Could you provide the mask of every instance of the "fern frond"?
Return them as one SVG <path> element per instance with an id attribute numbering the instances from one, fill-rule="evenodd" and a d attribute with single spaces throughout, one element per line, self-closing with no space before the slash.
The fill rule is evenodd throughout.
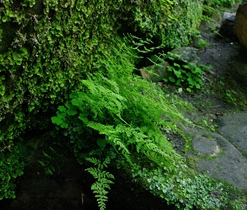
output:
<path id="1" fill-rule="evenodd" d="M 110 173 L 106 171 L 102 170 L 109 164 L 110 164 L 110 159 L 108 156 L 103 162 L 98 159 L 94 157 L 90 157 L 92 158 L 87 158 L 88 161 L 94 164 L 98 168 L 94 167 L 91 167 L 86 169 L 86 171 L 90 173 L 96 180 L 95 183 L 92 184 L 91 188 L 94 194 L 96 194 L 95 196 L 100 210 L 104 210 L 106 209 L 106 205 L 105 203 L 107 202 L 108 198 L 106 195 L 108 194 L 108 190 L 110 190 L 110 184 L 111 184 L 115 183 L 112 181 L 114 178 L 114 176 Z"/>

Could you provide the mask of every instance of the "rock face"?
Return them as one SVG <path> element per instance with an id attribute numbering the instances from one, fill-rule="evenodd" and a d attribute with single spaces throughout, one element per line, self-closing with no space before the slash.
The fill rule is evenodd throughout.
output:
<path id="1" fill-rule="evenodd" d="M 184 62 L 189 63 L 189 62 L 198 63 L 199 59 L 198 54 L 198 50 L 196 48 L 190 47 L 179 47 L 181 48 L 176 48 L 171 51 L 171 55 L 169 56 L 169 52 L 167 58 L 169 59 L 172 54 L 178 55 L 178 57 L 175 56 L 174 58 L 176 61 L 180 61 Z"/>
<path id="2" fill-rule="evenodd" d="M 241 84 L 241 85 L 246 86 L 247 86 L 247 50 L 244 47 L 240 48 L 239 49 L 239 53 L 230 58 L 229 66 L 229 71 L 233 78 Z M 246 29 L 247 31 L 247 28 Z"/>
<path id="3" fill-rule="evenodd" d="M 234 13 L 224 12 L 221 25 L 219 32 L 222 36 L 227 37 L 234 40 L 236 39 L 236 34 L 234 32 L 234 28 L 236 13 Z"/>
<path id="4" fill-rule="evenodd" d="M 224 116 L 219 118 L 218 122 L 220 126 L 219 131 L 219 133 L 229 140 L 236 148 L 244 154 L 247 154 L 247 113 L 236 113 L 236 114 Z"/>
<path id="5" fill-rule="evenodd" d="M 235 24 L 235 32 L 239 40 L 244 47 L 247 48 L 247 0 L 244 0 L 238 8 L 236 13 Z"/>
<path id="6" fill-rule="evenodd" d="M 222 116 L 217 119 L 217 123 L 218 127 L 217 132 L 211 132 L 194 127 L 187 128 L 186 130 L 192 138 L 192 145 L 191 150 L 185 153 L 186 157 L 192 162 L 191 166 L 196 170 L 201 173 L 206 174 L 216 179 L 225 181 L 240 189 L 247 191 L 247 160 L 246 156 L 247 152 L 247 113 L 245 112 L 243 113 L 236 113 Z"/>
<path id="7" fill-rule="evenodd" d="M 189 131 L 192 137 L 192 148 L 193 150 L 186 154 L 188 158 L 194 161 L 194 169 L 201 173 L 209 175 L 217 179 L 226 181 L 230 183 L 234 186 L 240 189 L 247 191 L 247 160 L 240 151 L 223 136 L 216 133 L 206 131 L 194 128 Z M 238 125 L 238 130 L 245 127 Z M 229 128 L 229 131 L 236 129 L 235 127 Z M 243 144 L 247 146 L 247 143 Z M 223 132 L 224 135 L 226 134 Z M 234 136 L 237 137 L 237 135 Z"/>
<path id="8" fill-rule="evenodd" d="M 163 62 L 159 64 L 157 64 L 140 69 L 140 73 L 143 78 L 153 82 L 159 82 L 163 80 L 164 78 L 168 78 L 170 74 L 171 73 L 167 70 L 167 66 L 171 66 L 169 65 L 173 63 L 172 62 L 184 63 L 188 63 L 192 62 L 197 64 L 199 60 L 198 54 L 198 50 L 196 48 L 190 47 L 179 47 L 181 48 L 176 48 L 169 52 L 165 58 L 166 61 Z"/>
<path id="9" fill-rule="evenodd" d="M 164 62 L 162 63 L 150 66 L 140 69 L 141 76 L 145 79 L 149 80 L 147 81 L 157 82 L 161 81 L 168 76 L 167 66 L 169 66 L 169 64 L 168 62 Z"/>

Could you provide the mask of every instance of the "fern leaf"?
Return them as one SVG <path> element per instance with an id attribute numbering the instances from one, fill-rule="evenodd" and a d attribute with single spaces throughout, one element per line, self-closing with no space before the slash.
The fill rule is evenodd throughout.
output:
<path id="1" fill-rule="evenodd" d="M 92 184 L 91 188 L 94 194 L 96 194 L 95 196 L 97 200 L 98 205 L 100 209 L 100 210 L 104 210 L 106 209 L 106 205 L 105 203 L 107 202 L 108 198 L 106 195 L 108 194 L 108 190 L 110 190 L 110 184 L 111 184 L 115 183 L 110 179 L 114 179 L 114 176 L 110 173 L 106 171 L 103 170 L 103 168 L 107 166 L 110 162 L 110 158 L 108 157 L 102 162 L 96 158 L 92 157 L 91 158 L 87 158 L 88 161 L 93 163 L 98 168 L 87 168 L 86 171 L 87 171 L 96 179 L 95 183 Z"/>

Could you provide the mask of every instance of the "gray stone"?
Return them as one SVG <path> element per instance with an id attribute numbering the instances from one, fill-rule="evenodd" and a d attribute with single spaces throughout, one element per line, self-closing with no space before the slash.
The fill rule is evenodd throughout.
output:
<path id="1" fill-rule="evenodd" d="M 210 132 L 203 130 L 193 128 L 188 131 L 193 137 L 193 150 L 187 153 L 188 158 L 194 161 L 194 169 L 201 173 L 206 174 L 216 179 L 223 180 L 228 182 L 234 186 L 240 189 L 247 190 L 247 159 L 225 138 L 219 134 Z"/>
<path id="2" fill-rule="evenodd" d="M 162 63 L 150 66 L 140 69 L 141 76 L 149 81 L 155 82 L 159 82 L 163 80 L 163 79 L 168 77 L 169 73 L 167 70 L 167 66 L 169 66 L 169 64 L 168 62 L 164 62 Z"/>
<path id="3" fill-rule="evenodd" d="M 232 114 L 220 117 L 218 120 L 219 126 L 220 126 L 219 131 L 220 134 L 226 138 L 240 151 L 246 154 L 247 154 L 247 113 L 235 113 L 237 114 Z"/>
<path id="4" fill-rule="evenodd" d="M 213 140 L 202 136 L 196 136 L 193 140 L 193 149 L 198 152 L 199 155 L 204 155 L 213 156 L 217 156 L 220 151 L 220 149 L 216 141 Z"/>
<path id="5" fill-rule="evenodd" d="M 223 20 L 229 21 L 230 22 L 234 22 L 235 20 L 236 13 L 234 13 L 224 12 L 223 16 Z"/>
<path id="6" fill-rule="evenodd" d="M 169 53 L 168 52 L 167 58 L 169 59 L 171 55 L 173 57 L 175 61 L 180 61 L 184 62 L 189 63 L 189 62 L 198 63 L 199 59 L 198 54 L 198 50 L 196 48 L 190 47 L 179 47 L 181 48 L 177 48 L 171 51 L 169 56 Z M 179 55 L 177 56 L 173 56 L 172 54 Z"/>
<path id="7" fill-rule="evenodd" d="M 219 32 L 222 36 L 230 38 L 235 40 L 236 39 L 236 34 L 234 32 L 234 25 L 235 21 L 236 13 L 234 13 L 224 12 L 222 20 L 221 25 Z"/>

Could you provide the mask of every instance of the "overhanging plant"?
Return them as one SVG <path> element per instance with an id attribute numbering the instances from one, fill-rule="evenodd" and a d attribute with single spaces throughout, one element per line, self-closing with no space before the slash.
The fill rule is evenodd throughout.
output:
<path id="1" fill-rule="evenodd" d="M 183 137 L 186 138 L 179 128 L 186 124 L 193 126 L 190 122 L 186 120 L 176 107 L 177 103 L 181 105 L 184 102 L 173 100 L 171 101 L 167 99 L 162 91 L 154 84 L 132 75 L 134 67 L 132 63 L 135 54 L 130 48 L 123 44 L 117 46 L 110 56 L 106 55 L 107 59 L 101 62 L 101 71 L 93 75 L 88 75 L 88 79 L 80 81 L 84 91 L 73 91 L 70 95 L 70 99 L 62 106 L 58 106 L 57 116 L 52 117 L 52 121 L 62 129 L 64 135 L 68 136 L 66 144 L 70 146 L 79 162 L 88 166 L 87 170 L 96 180 L 92 187 L 101 210 L 106 209 L 107 194 L 114 179 L 114 174 L 110 173 L 106 168 L 110 165 L 113 167 L 122 167 L 140 183 L 154 194 L 166 200 L 171 204 L 175 204 L 178 209 L 192 209 L 196 207 L 200 209 L 220 209 L 226 202 L 227 194 L 225 193 L 221 183 L 216 182 L 206 176 L 199 176 L 185 165 L 183 157 L 176 153 L 167 138 L 171 134 L 179 134 Z M 222 196 L 216 197 L 212 194 L 213 190 L 217 190 Z"/>
<path id="2" fill-rule="evenodd" d="M 70 98 L 65 105 L 58 107 L 57 116 L 52 117 L 52 122 L 60 127 L 69 140 L 68 145 L 72 145 L 73 151 L 79 162 L 88 164 L 93 163 L 87 170 L 95 177 L 98 183 L 109 183 L 105 185 L 100 184 L 104 189 L 92 187 L 97 196 L 100 209 L 105 209 L 106 195 L 112 181 L 113 175 L 103 172 L 108 165 L 103 162 L 111 163 L 116 166 L 118 164 L 126 164 L 135 168 L 135 155 L 138 154 L 160 166 L 170 173 L 177 171 L 176 166 L 183 163 L 183 158 L 175 152 L 166 137 L 171 130 L 183 136 L 183 133 L 179 130 L 178 125 L 182 125 L 189 122 L 181 115 L 172 101 L 167 100 L 162 92 L 157 86 L 132 75 L 134 67 L 131 61 L 135 56 L 134 52 L 130 48 L 122 44 L 111 53 L 114 55 L 101 62 L 101 71 L 92 75 L 88 75 L 88 79 L 80 81 L 84 91 L 74 91 L 70 94 Z M 98 174 L 106 174 L 102 177 Z M 96 168 L 92 165 L 99 166 Z M 119 163 L 120 159 L 123 163 Z"/>

